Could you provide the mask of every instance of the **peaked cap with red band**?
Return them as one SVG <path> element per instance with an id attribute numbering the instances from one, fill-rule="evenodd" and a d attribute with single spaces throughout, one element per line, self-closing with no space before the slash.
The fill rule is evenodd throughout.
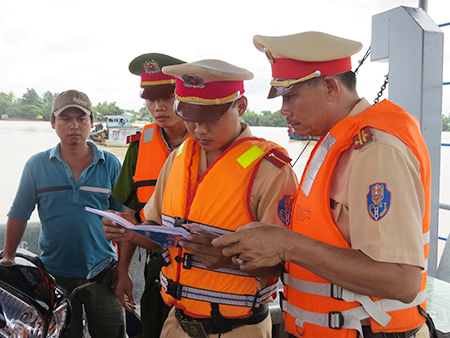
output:
<path id="1" fill-rule="evenodd" d="M 140 87 L 142 88 L 141 93 L 141 97 L 145 99 L 152 99 L 152 100 L 169 96 L 173 94 L 175 89 L 175 78 L 171 76 L 167 75 L 162 72 L 162 67 L 169 65 L 175 65 L 184 63 L 185 62 L 164 54 L 154 53 L 147 53 L 139 56 L 132 60 L 129 66 L 130 72 L 136 75 L 141 75 L 141 80 Z"/>
<path id="2" fill-rule="evenodd" d="M 243 81 L 251 79 L 254 77 L 252 73 L 245 69 L 230 64 L 220 60 L 210 59 L 189 63 L 163 67 L 163 73 L 176 77 L 175 103 L 174 108 L 175 114 L 185 121 L 204 122 L 214 120 L 227 111 L 235 100 L 242 96 L 244 92 L 244 86 Z"/>
<path id="3" fill-rule="evenodd" d="M 265 53 L 272 67 L 272 74 L 271 89 L 267 98 L 271 98 L 286 94 L 293 89 L 295 84 L 317 77 L 342 73 L 352 70 L 350 57 L 361 50 L 362 44 L 356 41 L 345 39 L 324 33 L 318 32 L 304 32 L 296 34 L 284 36 L 274 37 L 255 35 L 253 41 L 256 48 Z"/>

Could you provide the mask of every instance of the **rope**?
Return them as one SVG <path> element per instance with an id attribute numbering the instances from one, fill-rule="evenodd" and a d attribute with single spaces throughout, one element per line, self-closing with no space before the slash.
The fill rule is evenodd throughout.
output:
<path id="1" fill-rule="evenodd" d="M 311 139 L 309 139 L 307 143 L 304 147 L 302 151 L 301 152 L 292 166 L 293 168 L 303 153 L 304 152 L 311 141 Z"/>
<path id="2" fill-rule="evenodd" d="M 356 75 L 358 71 L 361 66 L 369 56 L 371 52 L 371 47 L 370 45 L 368 49 L 361 60 L 359 60 L 359 64 L 357 68 L 356 68 L 354 72 Z"/>

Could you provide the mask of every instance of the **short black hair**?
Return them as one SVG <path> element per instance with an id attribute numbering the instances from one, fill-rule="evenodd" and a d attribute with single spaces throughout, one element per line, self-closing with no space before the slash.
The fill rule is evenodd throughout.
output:
<path id="1" fill-rule="evenodd" d="M 233 101 L 233 104 L 232 102 L 231 108 L 232 108 L 236 107 L 237 103 L 241 100 L 243 96 L 241 96 L 241 97 Z"/>
<path id="2" fill-rule="evenodd" d="M 354 72 L 352 71 L 348 71 L 343 73 L 335 74 L 343 85 L 350 91 L 352 91 L 356 90 L 356 76 Z M 313 78 L 306 81 L 307 82 L 309 86 L 314 87 L 317 83 L 317 81 L 322 77 L 316 77 L 318 78 Z"/>
<path id="3" fill-rule="evenodd" d="M 356 74 L 352 71 L 348 71 L 344 73 L 337 74 L 337 76 L 347 89 L 351 91 L 356 90 Z"/>

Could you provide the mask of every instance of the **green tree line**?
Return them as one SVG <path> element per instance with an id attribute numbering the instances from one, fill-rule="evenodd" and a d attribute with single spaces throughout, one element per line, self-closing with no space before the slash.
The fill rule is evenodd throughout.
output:
<path id="1" fill-rule="evenodd" d="M 52 102 L 58 93 L 46 92 L 42 95 L 38 95 L 34 89 L 29 89 L 19 98 L 15 97 L 14 92 L 0 92 L 0 115 L 2 118 L 6 116 L 10 118 L 31 119 L 36 119 L 41 118 L 48 121 L 51 113 Z M 105 101 L 97 104 L 93 109 L 96 120 L 101 121 L 106 115 L 133 115 L 132 122 L 141 121 L 154 121 L 144 104 L 138 111 L 122 109 L 117 106 L 116 102 L 109 103 Z M 287 127 L 286 118 L 277 111 L 273 113 L 270 111 L 264 111 L 257 113 L 251 110 L 247 110 L 241 120 L 251 126 Z M 442 114 L 442 131 L 450 131 L 450 113 L 447 116 Z"/>
<path id="2" fill-rule="evenodd" d="M 2 117 L 6 116 L 10 118 L 31 119 L 37 119 L 41 118 L 45 120 L 49 120 L 53 100 L 59 94 L 48 91 L 42 95 L 38 95 L 35 89 L 27 89 L 27 91 L 19 98 L 15 96 L 13 92 L 5 93 L 0 91 L 0 114 Z M 117 106 L 115 102 L 109 103 L 106 101 L 93 106 L 94 115 L 98 118 L 108 115 L 123 115 L 130 113 L 133 115 L 138 115 L 137 112 L 122 109 Z"/>
<path id="3" fill-rule="evenodd" d="M 53 100 L 59 94 L 48 91 L 42 95 L 38 95 L 35 89 L 29 89 L 19 98 L 16 97 L 13 92 L 0 92 L 0 116 L 4 117 L 26 119 L 37 119 L 41 118 L 45 120 L 49 120 Z M 106 115 L 133 115 L 132 122 L 141 121 L 154 121 L 144 104 L 138 111 L 122 109 L 116 105 L 116 102 L 109 103 L 105 100 L 92 107 L 97 121 L 101 121 Z M 278 111 L 274 113 L 268 111 L 264 111 L 260 113 L 256 113 L 249 109 L 240 120 L 252 126 L 268 126 L 285 127 L 287 126 L 285 118 Z"/>

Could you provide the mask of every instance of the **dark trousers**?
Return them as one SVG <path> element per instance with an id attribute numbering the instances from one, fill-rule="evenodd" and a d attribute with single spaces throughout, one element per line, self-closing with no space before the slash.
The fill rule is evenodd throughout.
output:
<path id="1" fill-rule="evenodd" d="M 77 292 L 71 302 L 72 308 L 72 313 L 69 331 L 64 334 L 63 338 L 81 338 L 83 335 L 83 308 L 86 314 L 89 333 L 92 338 L 121 338 L 125 337 L 125 311 L 111 286 L 111 271 L 109 271 L 101 284 L 94 284 Z M 58 285 L 63 288 L 69 293 L 76 287 L 85 283 L 87 279 L 79 278 L 71 278 L 55 277 Z"/>
<path id="2" fill-rule="evenodd" d="M 145 269 L 145 289 L 140 301 L 141 309 L 142 338 L 159 338 L 163 324 L 166 319 L 169 312 L 170 308 L 163 300 L 160 293 L 160 287 L 156 280 L 159 280 L 159 268 L 155 267 L 151 263 L 147 263 Z"/>

